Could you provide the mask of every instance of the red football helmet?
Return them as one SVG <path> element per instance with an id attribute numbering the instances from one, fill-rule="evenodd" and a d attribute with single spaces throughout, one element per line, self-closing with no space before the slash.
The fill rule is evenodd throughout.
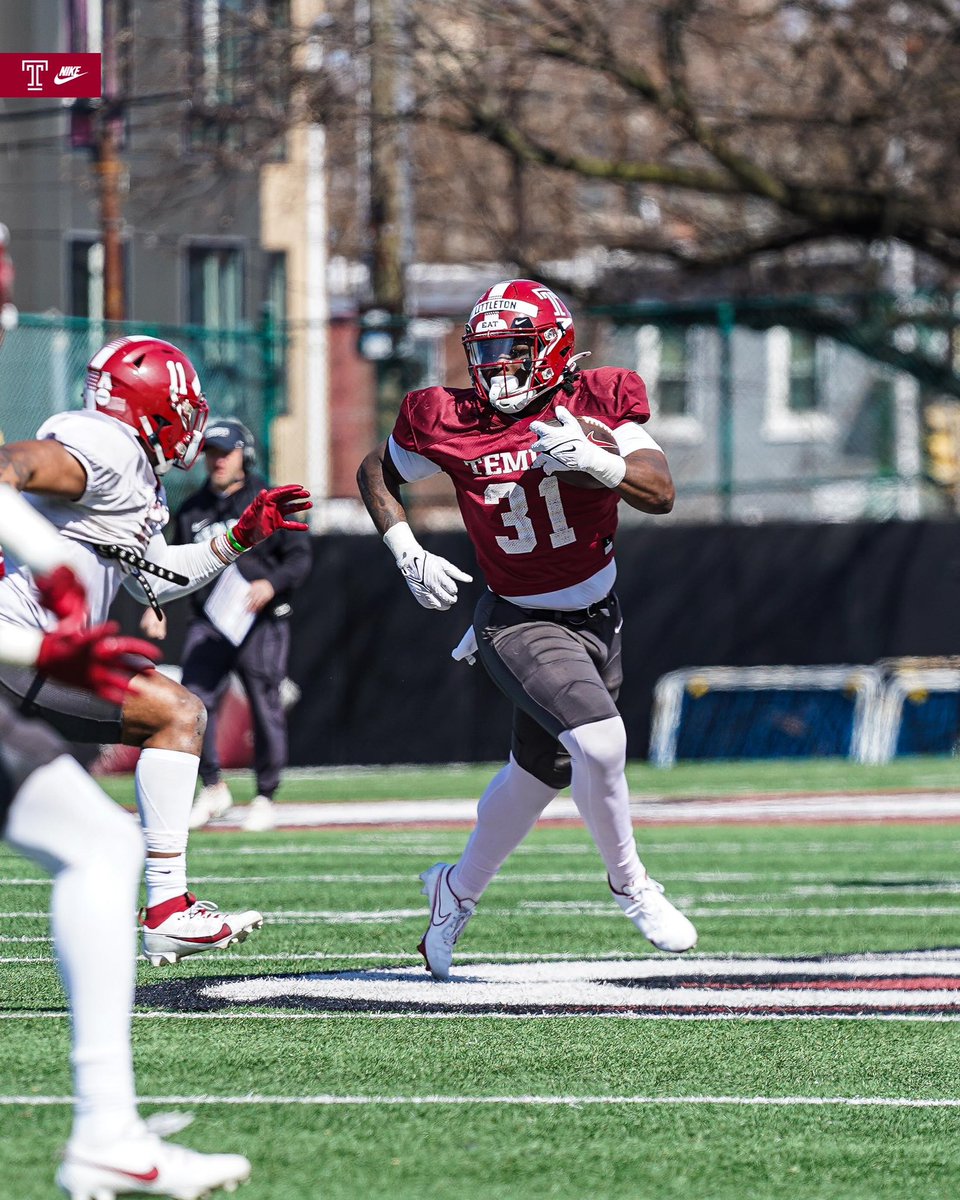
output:
<path id="1" fill-rule="evenodd" d="M 465 328 L 463 342 L 475 390 L 501 413 L 514 414 L 521 411 L 540 395 L 554 388 L 560 383 L 574 348 L 574 328 L 572 316 L 565 305 L 551 289 L 532 280 L 511 280 L 501 282 L 487 290 L 476 303 Z"/>
<path id="2" fill-rule="evenodd" d="M 170 343 L 148 336 L 128 336 L 111 342 L 101 348 L 88 363 L 84 400 L 85 408 L 111 415 L 134 429 L 157 474 L 165 474 L 172 465 L 185 470 L 191 467 L 199 451 L 209 411 L 196 370 L 185 354 Z"/>

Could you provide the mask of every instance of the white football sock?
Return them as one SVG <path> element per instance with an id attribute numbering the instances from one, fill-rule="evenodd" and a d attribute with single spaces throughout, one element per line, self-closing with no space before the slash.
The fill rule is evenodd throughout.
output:
<path id="1" fill-rule="evenodd" d="M 131 1016 L 134 994 L 136 949 L 135 912 L 144 851 L 142 834 L 133 818 L 112 802 L 73 759 L 66 755 L 34 771 L 19 790 L 11 806 L 4 840 L 53 875 L 52 908 L 53 939 L 60 971 L 69 998 L 73 1043 L 72 1056 L 76 1101 L 73 1138 L 86 1144 L 113 1141 L 119 1132 L 138 1127 L 130 1037 Z"/>
<path id="2" fill-rule="evenodd" d="M 477 822 L 462 856 L 450 873 L 449 884 L 457 896 L 478 900 L 511 852 L 518 847 L 536 823 L 543 810 L 557 794 L 558 790 L 544 783 L 521 767 L 511 755 L 508 762 L 488 785 L 478 803 Z"/>
<path id="3" fill-rule="evenodd" d="M 146 875 L 147 893 L 147 906 L 151 907 L 184 894 L 187 890 L 185 853 L 188 839 L 190 817 L 199 765 L 199 756 L 175 750 L 159 748 L 146 748 L 140 753 L 135 774 L 137 803 L 145 838 L 148 858 Z M 173 855 L 158 858 L 156 854 Z"/>
<path id="4" fill-rule="evenodd" d="M 578 727 L 560 734 L 559 740 L 572 756 L 572 797 L 606 867 L 612 886 L 618 890 L 642 881 L 646 873 L 637 853 L 629 809 L 629 792 L 624 772 L 626 763 L 626 732 L 621 718 L 617 716 Z"/>
<path id="5" fill-rule="evenodd" d="M 183 896 L 187 892 L 186 869 L 186 854 L 182 853 L 176 856 L 166 857 L 151 856 L 146 859 L 144 874 L 146 889 L 146 908 L 151 908 L 168 900 Z"/>

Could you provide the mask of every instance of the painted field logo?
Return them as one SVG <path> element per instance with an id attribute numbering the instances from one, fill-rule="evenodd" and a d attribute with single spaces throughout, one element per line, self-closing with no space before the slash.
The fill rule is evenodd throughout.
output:
<path id="1" fill-rule="evenodd" d="M 447 983 L 436 983 L 419 967 L 212 980 L 202 978 L 139 988 L 137 1003 L 181 1011 L 206 1011 L 240 1007 L 368 1014 L 549 1016 L 614 1015 L 644 1018 L 683 1017 L 870 1017 L 912 1016 L 960 1019 L 960 951 L 954 949 L 800 959 L 703 957 L 641 959 L 624 961 L 537 962 L 518 964 L 461 964 Z"/>

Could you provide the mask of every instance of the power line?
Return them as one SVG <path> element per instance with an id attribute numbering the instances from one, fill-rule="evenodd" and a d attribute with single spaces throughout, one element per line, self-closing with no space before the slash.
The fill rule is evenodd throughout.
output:
<path id="1" fill-rule="evenodd" d="M 124 108 L 178 101 L 189 103 L 193 98 L 183 91 L 177 92 L 147 94 L 142 96 L 120 97 L 113 97 L 108 101 L 94 99 L 89 102 L 91 108 L 99 108 L 106 104 L 122 113 Z M 70 115 L 75 105 L 71 104 L 65 105 L 60 105 L 28 110 L 0 110 L 0 122 L 52 116 Z"/>

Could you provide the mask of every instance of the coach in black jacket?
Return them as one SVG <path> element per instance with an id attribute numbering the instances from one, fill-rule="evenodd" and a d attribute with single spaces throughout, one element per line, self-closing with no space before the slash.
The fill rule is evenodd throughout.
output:
<path id="1" fill-rule="evenodd" d="M 228 686 L 230 671 L 239 675 L 250 703 L 254 737 L 254 761 L 258 793 L 248 811 L 244 827 L 263 830 L 275 824 L 272 800 L 287 758 L 287 729 L 279 690 L 286 674 L 289 652 L 291 595 L 307 579 L 311 564 L 310 539 L 306 533 L 281 530 L 237 559 L 236 567 L 249 586 L 248 608 L 257 617 L 238 646 L 213 624 L 204 606 L 216 584 L 193 593 L 188 599 L 192 609 L 182 655 L 183 684 L 203 701 L 209 715 L 200 764 L 201 788 L 190 815 L 193 829 L 223 814 L 233 803 L 226 783 L 221 780 L 216 745 L 216 712 Z M 209 540 L 237 518 L 267 482 L 254 471 L 255 444 L 248 428 L 233 418 L 210 423 L 203 444 L 208 476 L 206 484 L 186 500 L 174 519 L 174 542 L 181 544 Z M 146 631 L 157 637 L 160 631 L 155 627 Z"/>

